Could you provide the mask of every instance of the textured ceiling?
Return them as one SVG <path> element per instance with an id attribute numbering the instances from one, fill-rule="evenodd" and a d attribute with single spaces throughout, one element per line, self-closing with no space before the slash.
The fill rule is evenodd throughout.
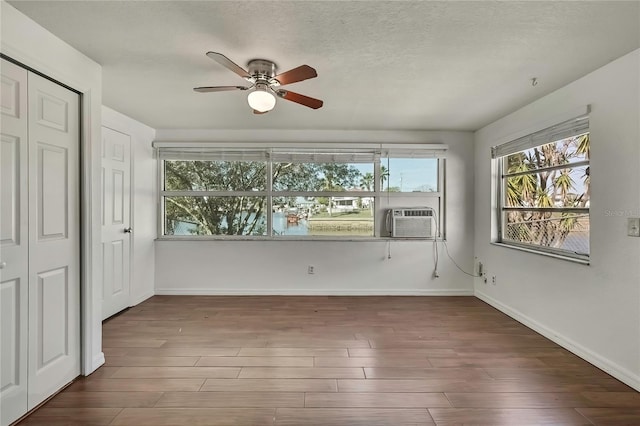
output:
<path id="1" fill-rule="evenodd" d="M 397 2 L 359 1 L 228 1 L 9 1 L 13 6 L 103 66 L 103 104 L 156 128 L 434 130 L 438 129 L 475 130 L 639 47 L 640 43 L 640 2 L 636 2 L 488 1 L 460 2 L 415 1 Z M 219 51 L 243 67 L 252 58 L 272 59 L 282 72 L 305 63 L 317 69 L 318 77 L 284 87 L 325 101 L 324 107 L 316 111 L 281 99 L 271 113 L 254 116 L 246 102 L 246 92 L 194 93 L 193 86 L 245 84 L 242 79 L 205 56 L 206 51 Z M 539 80 L 535 87 L 530 84 L 534 76 Z"/>

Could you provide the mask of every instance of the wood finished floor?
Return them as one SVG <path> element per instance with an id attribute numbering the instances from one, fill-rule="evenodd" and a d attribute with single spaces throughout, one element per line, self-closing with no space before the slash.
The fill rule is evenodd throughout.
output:
<path id="1" fill-rule="evenodd" d="M 406 425 L 640 425 L 640 394 L 543 337 L 473 297 L 224 297 L 156 296 L 103 324 L 103 343 L 107 363 L 90 376 L 78 380 L 19 425 L 131 425 L 140 426 L 187 425 L 295 425 L 347 426 Z"/>

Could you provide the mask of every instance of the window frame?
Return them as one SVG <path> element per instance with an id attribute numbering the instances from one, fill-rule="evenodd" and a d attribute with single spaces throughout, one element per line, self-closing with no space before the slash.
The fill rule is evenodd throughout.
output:
<path id="1" fill-rule="evenodd" d="M 494 243 L 507 247 L 515 248 L 528 252 L 546 255 L 589 264 L 591 248 L 589 246 L 589 253 L 583 253 L 531 243 L 526 243 L 505 239 L 505 229 L 507 225 L 505 215 L 510 211 L 545 212 L 587 214 L 590 218 L 590 202 L 588 207 L 520 207 L 506 206 L 506 188 L 509 177 L 531 175 L 535 176 L 542 172 L 586 167 L 590 167 L 590 159 L 564 164 L 512 173 L 505 173 L 505 161 L 511 155 L 519 153 L 551 143 L 556 143 L 572 137 L 578 137 L 587 133 L 590 137 L 588 110 L 587 114 L 579 116 L 503 144 L 492 147 L 492 160 L 495 165 L 495 173 L 496 219 L 497 231 Z M 589 243 L 591 240 L 591 233 L 589 229 Z M 502 155 L 497 153 L 502 149 Z"/>
<path id="2" fill-rule="evenodd" d="M 397 192 L 382 190 L 380 181 L 382 145 L 331 144 L 328 149 L 339 151 L 344 149 L 353 150 L 375 151 L 375 157 L 373 161 L 374 187 L 372 191 L 361 190 L 355 191 L 277 191 L 273 189 L 273 164 L 277 162 L 268 156 L 266 160 L 266 186 L 264 191 L 169 191 L 165 190 L 165 160 L 181 161 L 181 158 L 167 158 L 168 156 L 157 155 L 158 173 L 158 200 L 157 240 L 250 240 L 270 241 L 303 240 L 369 241 L 373 240 L 388 239 L 379 225 L 383 209 L 396 207 L 391 200 L 395 198 L 424 199 L 435 200 L 435 205 L 438 221 L 438 239 L 444 239 L 445 212 L 445 156 L 448 146 L 443 144 L 410 144 L 411 153 L 421 153 L 427 158 L 437 159 L 437 192 Z M 173 196 L 244 196 L 265 197 L 267 207 L 265 211 L 266 225 L 266 235 L 165 235 L 166 222 L 165 211 L 165 197 Z M 373 232 L 372 236 L 342 235 L 325 236 L 317 235 L 278 235 L 273 232 L 273 198 L 307 197 L 344 197 L 351 196 L 362 198 L 367 197 L 373 198 L 374 205 L 373 222 Z M 407 145 L 388 144 L 385 153 L 395 158 L 406 158 Z M 249 146 L 256 150 L 270 152 L 276 147 L 280 150 L 284 147 L 293 150 L 298 148 L 309 149 L 309 144 L 283 145 L 273 145 L 269 147 L 241 144 L 241 146 Z M 238 144 L 225 144 L 197 143 L 198 147 L 206 152 L 209 146 L 218 151 L 225 148 L 231 150 L 237 149 Z M 158 151 L 165 147 L 187 147 L 195 145 L 175 142 L 154 142 L 153 146 Z M 327 145 L 316 146 L 312 144 L 311 148 L 326 147 Z"/>

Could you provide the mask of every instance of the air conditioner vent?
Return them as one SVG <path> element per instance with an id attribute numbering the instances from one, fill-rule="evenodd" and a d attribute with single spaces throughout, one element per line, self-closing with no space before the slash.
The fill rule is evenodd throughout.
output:
<path id="1" fill-rule="evenodd" d="M 433 208 L 395 208 L 390 211 L 391 215 L 391 236 L 402 238 L 422 238 L 433 239 L 436 233 L 436 227 Z"/>

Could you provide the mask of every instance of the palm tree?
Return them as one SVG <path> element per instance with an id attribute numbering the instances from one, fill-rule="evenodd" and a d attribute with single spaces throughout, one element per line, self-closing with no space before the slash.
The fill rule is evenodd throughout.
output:
<path id="1" fill-rule="evenodd" d="M 590 143 L 589 134 L 581 135 L 578 141 L 578 146 L 576 150 L 576 154 L 584 156 L 585 159 L 590 160 Z M 585 207 L 589 201 L 590 195 L 590 167 L 587 167 L 583 175 L 584 195 L 579 201 L 579 207 Z"/>
<path id="2" fill-rule="evenodd" d="M 368 191 L 372 191 L 374 186 L 374 176 L 372 173 L 368 172 L 361 176 L 360 185 L 363 187 Z M 373 217 L 373 211 L 374 207 L 372 201 L 371 203 L 372 198 L 369 198 L 369 208 L 372 215 Z"/>
<path id="3" fill-rule="evenodd" d="M 360 185 L 363 187 L 368 191 L 372 191 L 373 190 L 374 180 L 374 176 L 372 173 L 368 172 L 361 176 Z"/>
<path id="4" fill-rule="evenodd" d="M 381 190 L 384 190 L 384 187 L 385 181 L 388 181 L 390 176 L 390 172 L 384 165 L 380 165 L 380 176 Z"/>
<path id="5" fill-rule="evenodd" d="M 572 168 L 571 164 L 572 160 L 589 160 L 589 134 L 577 137 L 569 138 L 508 156 L 505 165 L 508 174 L 517 174 L 506 179 L 504 204 L 509 207 L 522 207 L 522 210 L 508 212 L 506 218 L 508 238 L 517 241 L 558 248 L 562 246 L 569 233 L 582 224 L 575 213 L 567 212 L 555 213 L 526 210 L 526 208 L 583 207 L 588 205 L 590 194 L 589 168 L 587 166 L 583 178 L 581 194 L 576 195 L 577 185 L 571 175 Z M 547 170 L 547 168 L 566 164 L 568 168 Z"/>

